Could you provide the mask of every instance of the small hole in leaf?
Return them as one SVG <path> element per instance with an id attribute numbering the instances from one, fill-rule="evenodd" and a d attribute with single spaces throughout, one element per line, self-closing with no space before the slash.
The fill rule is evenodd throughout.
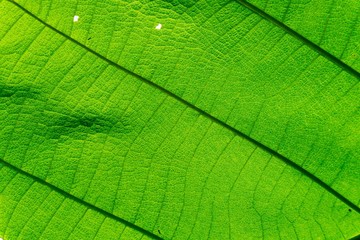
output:
<path id="1" fill-rule="evenodd" d="M 74 22 L 78 22 L 79 18 L 78 14 L 77 16 L 76 14 L 73 19 Z"/>
<path id="2" fill-rule="evenodd" d="M 347 210 L 350 212 L 352 212 L 352 210 L 350 209 Z"/>
<path id="3" fill-rule="evenodd" d="M 155 28 L 155 29 L 160 30 L 162 28 L 162 24 L 159 23 Z"/>
<path id="4" fill-rule="evenodd" d="M 88 40 L 91 40 L 93 38 L 89 37 Z"/>
<path id="5" fill-rule="evenodd" d="M 158 233 L 161 234 L 161 232 L 158 228 Z"/>

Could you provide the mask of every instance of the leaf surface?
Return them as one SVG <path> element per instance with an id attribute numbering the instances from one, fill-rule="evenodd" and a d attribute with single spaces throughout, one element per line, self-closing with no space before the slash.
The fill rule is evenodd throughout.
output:
<path id="1" fill-rule="evenodd" d="M 82 212 L 91 209 L 91 221 L 81 220 L 86 228 L 105 219 L 104 214 L 113 216 L 106 228 L 119 224 L 141 238 L 141 233 L 166 239 L 250 239 L 262 238 L 307 239 L 312 238 L 347 239 L 360 232 L 359 202 L 358 107 L 359 90 L 356 77 L 277 27 L 235 2 L 223 5 L 211 1 L 177 5 L 159 1 L 147 2 L 94 1 L 75 4 L 64 0 L 64 6 L 57 6 L 58 2 L 27 1 L 19 5 L 2 0 L 1 30 L 0 120 L 1 124 L 0 157 L 12 165 L 10 172 L 23 171 L 22 184 L 36 183 L 41 189 L 56 188 L 54 195 L 66 199 Z M 0 229 L 10 239 L 28 231 L 21 218 Z M 236 22 L 222 33 L 220 24 L 210 23 L 221 16 L 242 22 Z M 173 25 L 173 29 L 156 29 L 160 15 Z M 27 205 L 21 201 L 14 199 L 5 203 L 5 209 Z M 76 234 L 80 226 L 69 224 L 67 233 Z M 46 234 L 43 225 L 38 225 L 36 234 Z M 264 41 L 262 28 L 268 29 L 269 36 Z M 76 24 L 72 20 L 76 13 L 80 18 Z M 14 188 L 10 180 L 1 184 Z M 39 190 L 39 197 L 51 190 Z M 193 27 L 193 32 L 188 32 L 187 23 Z M 238 50 L 244 40 L 248 45 Z M 11 196 L 4 189 L 1 195 Z M 301 56 L 301 61 L 295 61 L 295 56 Z M 89 9 L 95 14 L 85 14 Z"/>
<path id="2" fill-rule="evenodd" d="M 295 1 L 291 0 L 287 1 L 275 0 L 264 1 L 260 0 L 247 0 L 247 1 L 285 24 L 304 36 L 358 71 L 360 70 L 360 25 L 359 23 L 360 5 L 358 1 L 351 0 L 335 1 L 320 0 L 316 1 Z"/>
<path id="3" fill-rule="evenodd" d="M 360 100 L 359 73 L 348 68 L 309 45 L 262 16 L 236 1 L 203 0 L 194 2 L 160 1 L 129 2 L 116 0 L 94 1 L 90 4 L 86 1 L 64 1 L 48 4 L 38 0 L 34 1 L 16 1 L 47 23 L 104 57 L 154 83 L 181 98 L 231 127 L 237 130 L 294 162 L 316 176 L 355 204 L 359 206 L 360 172 L 360 141 L 358 136 L 360 123 L 359 104 Z M 77 25 L 71 21 L 75 14 L 81 17 Z M 164 26 L 159 32 L 154 28 L 160 23 Z"/>
<path id="4" fill-rule="evenodd" d="M 2 177 L 0 184 L 0 208 L 1 214 L 0 223 L 0 227 L 1 236 L 5 239 L 135 239 L 153 239 L 153 236 L 147 236 L 122 221 L 117 218 L 65 193 L 59 189 L 57 189 L 43 181 L 28 174 L 6 163 L 2 162 L 0 165 L 0 173 Z"/>

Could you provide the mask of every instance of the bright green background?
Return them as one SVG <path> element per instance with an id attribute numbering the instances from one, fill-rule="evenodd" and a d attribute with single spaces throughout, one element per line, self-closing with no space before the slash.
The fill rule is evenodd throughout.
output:
<path id="1" fill-rule="evenodd" d="M 19 1 L 19 6 L 7 1 L 1 1 L 0 30 L 0 157 L 3 161 L 1 187 L 1 214 L 0 233 L 5 239 L 22 238 L 36 239 L 62 231 L 52 239 L 81 238 L 76 234 L 103 239 L 136 239 L 156 236 L 167 239 L 280 239 L 337 239 L 353 237 L 359 233 L 360 146 L 359 79 L 282 29 L 235 1 L 212 1 L 182 2 L 160 1 L 127 2 L 107 1 Z M 319 180 L 353 203 L 353 208 L 319 184 Z M 68 216 L 48 218 L 67 208 L 72 209 Z M 295 169 L 285 161 L 291 161 L 301 166 L 304 170 Z M 79 15 L 79 23 L 72 22 L 74 15 Z M 164 24 L 161 30 L 154 29 L 158 23 Z M 27 14 L 20 6 L 32 12 Z M 20 213 L 27 208 L 27 215 Z M 138 228 L 131 230 L 134 223 Z"/>

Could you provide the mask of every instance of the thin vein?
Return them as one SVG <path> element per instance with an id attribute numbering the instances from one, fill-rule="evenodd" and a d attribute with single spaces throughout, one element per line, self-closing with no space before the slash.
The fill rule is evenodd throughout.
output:
<path id="1" fill-rule="evenodd" d="M 33 187 L 34 183 L 35 182 L 32 182 L 25 191 L 26 192 L 23 192 L 20 198 L 15 205 L 11 212 L 12 213 L 9 220 L 6 222 L 5 226 L 4 230 L 5 228 L 5 233 L 6 235 L 8 228 L 9 230 L 9 226 L 11 223 L 17 209 L 18 209 L 19 205 L 21 206 L 21 204 L 20 204 L 23 200 L 25 196 L 29 191 L 30 193 L 30 189 Z M 11 181 L 15 181 L 13 180 L 15 179 L 17 175 L 15 175 Z M 8 185 L 10 185 L 9 183 Z"/>
<path id="2" fill-rule="evenodd" d="M 68 236 L 67 235 L 66 239 L 76 239 L 73 236 L 77 229 L 79 229 L 79 227 L 78 227 L 83 219 L 84 219 L 85 215 L 88 213 L 89 209 L 85 209 L 85 211 L 83 212 L 75 225 L 75 226 Z"/>
<path id="3" fill-rule="evenodd" d="M 282 21 L 285 21 L 286 19 L 286 17 L 290 8 L 291 4 L 291 0 L 289 0 L 286 7 L 285 12 L 283 16 Z"/>
<path id="4" fill-rule="evenodd" d="M 142 131 L 144 129 L 142 128 L 136 137 L 128 148 L 125 154 L 122 159 L 121 164 L 119 164 L 120 169 L 121 169 L 119 178 L 117 184 L 117 189 L 116 187 L 114 202 L 111 211 L 113 213 L 115 209 L 116 202 L 117 202 L 120 185 L 122 181 L 123 173 L 125 168 L 125 164 L 126 158 L 133 145 Z M 131 105 L 131 104 L 136 97 L 141 88 L 143 84 L 144 83 L 141 83 L 136 90 L 132 99 L 129 103 L 124 112 L 124 116 L 126 114 Z M 144 128 L 146 127 L 145 125 Z"/>
<path id="5" fill-rule="evenodd" d="M 213 125 L 213 123 L 211 123 L 208 127 L 204 133 L 204 134 L 199 142 L 196 146 L 194 150 L 194 152 L 191 158 L 187 167 L 186 173 L 185 182 L 189 182 L 187 177 L 188 177 L 190 166 L 194 159 L 200 146 L 204 144 L 203 142 L 207 135 L 208 135 L 209 131 Z M 191 229 L 189 234 L 187 240 L 191 239 L 191 237 L 193 233 L 195 227 L 198 222 L 198 218 L 200 210 L 200 203 L 202 199 L 202 194 L 201 192 L 200 197 L 197 202 L 199 203 L 196 210 L 193 212 L 196 212 L 195 218 Z M 179 216 L 179 220 L 177 226 L 179 226 L 181 218 Z M 203 191 L 205 186 L 206 185 L 203 185 L 202 190 Z M 183 206 L 181 214 L 182 215 L 184 208 Z"/>
<path id="6" fill-rule="evenodd" d="M 346 50 L 347 50 L 349 44 L 353 34 L 355 32 L 356 26 L 358 22 L 359 14 L 357 14 L 357 16 L 355 20 L 351 25 L 350 32 L 347 37 L 347 39 L 344 45 L 344 48 L 340 56 L 340 58 L 343 58 L 344 55 Z"/>
<path id="7" fill-rule="evenodd" d="M 212 123 L 207 126 L 206 130 L 199 140 L 199 143 L 198 143 L 193 151 L 193 154 L 190 159 L 187 163 L 186 170 L 185 169 L 186 174 L 185 176 L 184 187 L 182 192 L 184 197 L 182 198 L 186 200 L 187 191 L 188 185 L 188 173 L 191 163 L 193 160 L 199 146 L 200 145 L 201 145 L 204 138 L 211 127 L 212 125 Z M 183 201 L 179 216 L 177 221 L 175 230 L 173 231 L 173 235 L 171 238 L 171 239 L 176 238 L 177 231 L 179 227 L 181 221 L 182 221 L 184 209 L 186 207 L 185 205 L 185 201 Z M 197 218 L 196 220 L 195 218 L 192 228 L 193 228 L 196 223 Z M 194 125 L 196 125 L 196 122 L 200 119 L 200 115 L 195 122 Z M 188 235 L 188 239 L 190 236 L 191 235 Z M 193 231 L 191 228 L 191 232 Z"/>
<path id="8" fill-rule="evenodd" d="M 208 174 L 207 174 L 203 184 L 201 190 L 200 196 L 198 202 L 197 209 L 201 209 L 201 204 L 203 200 L 204 196 L 204 193 L 208 184 L 209 179 L 213 171 L 217 164 L 218 164 L 219 160 L 228 147 L 231 142 L 232 142 L 236 135 L 234 135 L 227 143 L 226 145 L 220 153 L 216 158 L 216 162 L 215 160 L 211 167 Z M 188 239 L 190 239 L 193 233 L 195 226 L 198 221 L 197 220 L 199 216 L 199 211 L 200 210 L 196 211 L 196 218 L 195 216 L 196 221 L 189 235 Z M 213 221 L 210 221 L 210 225 L 211 225 L 212 222 Z M 209 228 L 209 232 L 211 228 L 211 226 Z M 208 134 L 208 130 L 207 133 L 205 134 Z M 206 135 L 205 136 L 206 138 Z M 213 214 L 213 211 L 212 212 Z"/>
<path id="9" fill-rule="evenodd" d="M 329 20 L 330 22 L 331 15 L 333 11 L 334 5 L 334 0 L 332 0 L 331 4 L 330 5 L 329 11 L 326 18 L 325 24 L 325 28 L 323 29 L 319 43 L 320 45 L 323 41 L 325 36 L 329 25 Z"/>
<path id="10" fill-rule="evenodd" d="M 167 196 L 166 196 L 168 192 L 168 181 L 166 181 L 165 186 L 165 191 L 163 196 L 161 202 L 162 203 L 158 212 L 158 217 L 157 215 L 156 221 L 154 225 L 155 226 L 159 225 L 158 223 L 160 220 L 160 216 L 162 212 L 162 210 L 164 206 L 164 202 Z M 185 136 L 184 136 L 182 140 L 179 144 L 176 149 L 171 156 L 171 159 L 175 159 L 176 157 L 176 155 L 181 148 L 188 137 L 189 137 L 190 131 L 187 131 Z M 170 169 L 173 165 L 171 161 L 167 170 L 166 180 L 167 179 L 169 175 Z M 177 121 L 180 121 L 183 114 L 187 109 L 186 107 L 183 112 L 180 115 Z M 192 124 L 194 125 L 196 121 Z M 169 135 L 171 134 L 170 132 Z"/>
<path id="11" fill-rule="evenodd" d="M 100 224 L 99 228 L 97 230 L 94 235 L 93 239 L 99 239 L 97 236 L 99 233 L 106 219 L 106 218 L 105 216 Z"/>
<path id="12" fill-rule="evenodd" d="M 140 210 L 143 204 L 145 195 L 146 195 L 148 188 L 149 179 L 153 165 L 153 161 L 150 160 L 150 163 L 148 167 L 148 172 L 147 170 L 146 176 L 145 185 L 137 208 L 135 217 L 134 218 L 136 222 L 140 213 Z M 140 136 L 142 132 L 146 129 L 147 125 L 154 117 L 161 108 L 166 101 L 167 97 L 165 97 L 161 102 L 156 108 L 156 109 L 149 118 L 149 119 L 138 135 L 139 136 Z M 124 158 L 129 154 L 134 143 L 136 142 L 137 138 L 133 141 L 133 144 L 129 147 L 125 157 Z M 158 149 L 159 149 L 166 140 L 166 138 L 165 136 L 161 144 L 160 142 Z M 155 154 L 156 153 L 152 154 L 155 155 Z M 173 128 L 170 131 L 171 133 L 171 131 Z"/>
<path id="13" fill-rule="evenodd" d="M 35 222 L 36 217 L 42 209 L 43 208 L 45 208 L 44 204 L 45 205 L 48 200 L 49 202 L 49 196 L 50 196 L 52 192 L 50 189 L 49 191 L 45 198 L 43 199 L 41 205 L 40 203 L 40 207 L 38 207 L 26 221 L 21 230 L 18 236 L 20 238 L 25 235 L 26 235 L 26 232 L 23 230 L 26 230 L 26 228 L 31 228 L 27 226 L 29 225 L 28 224 Z"/>
<path id="14" fill-rule="evenodd" d="M 162 196 L 158 196 L 159 201 L 161 204 L 157 214 L 156 223 L 158 222 L 161 212 L 162 209 L 164 205 L 164 201 L 167 193 L 168 183 L 169 179 L 168 178 L 171 166 L 172 166 L 172 162 L 170 161 L 165 165 L 167 166 L 166 171 L 166 175 L 164 179 L 166 179 L 165 184 L 165 190 L 163 195 Z M 179 121 L 180 121 L 183 114 L 187 109 L 188 108 L 184 108 L 181 113 L 172 127 L 167 133 L 162 142 L 160 143 L 156 153 L 153 154 L 153 156 L 157 154 L 159 150 L 163 147 L 167 140 L 171 142 L 171 135 L 173 131 L 178 125 Z M 137 210 L 137 214 L 135 218 L 136 219 L 140 212 L 140 208 L 141 208 L 145 193 L 148 188 L 148 184 L 149 182 L 148 180 L 150 175 L 150 171 L 152 167 L 154 161 L 150 161 L 150 165 L 148 169 L 147 174 L 145 186 L 139 206 Z M 176 150 L 173 154 L 171 158 L 167 158 L 168 160 L 173 158 L 177 151 L 177 149 L 181 146 L 178 146 Z M 153 231 L 156 225 L 155 223 L 152 229 Z M 164 100 L 161 104 L 165 103 L 165 98 Z"/>
<path id="15" fill-rule="evenodd" d="M 52 222 L 54 218 L 54 217 L 62 207 L 66 199 L 65 197 L 64 197 L 59 205 L 53 213 L 51 214 L 49 219 L 45 225 L 45 227 L 41 232 L 40 237 L 39 235 L 38 239 L 42 239 L 42 237 L 52 223 Z M 49 230 L 50 232 L 52 231 L 50 230 Z M 36 182 L 35 180 L 34 182 Z"/>

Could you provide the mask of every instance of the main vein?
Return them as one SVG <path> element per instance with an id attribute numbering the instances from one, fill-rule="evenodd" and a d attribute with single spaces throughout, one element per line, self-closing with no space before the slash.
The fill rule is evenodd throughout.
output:
<path id="1" fill-rule="evenodd" d="M 294 30 L 272 16 L 250 3 L 245 0 L 235 0 L 237 1 L 242 5 L 270 22 L 283 30 L 309 47 L 345 71 L 360 80 L 360 73 L 356 70 L 339 59 L 327 51 Z"/>
<path id="2" fill-rule="evenodd" d="M 106 211 L 79 198 L 49 183 L 44 180 L 25 171 L 7 162 L 2 159 L 0 159 L 0 163 L 6 166 L 7 167 L 12 169 L 27 177 L 28 177 L 41 184 L 46 186 L 64 196 L 88 208 L 98 212 L 109 218 L 113 219 L 126 225 L 131 228 L 135 229 L 143 234 L 155 239 L 161 240 L 162 238 L 126 220 Z"/>
<path id="3" fill-rule="evenodd" d="M 110 65 L 133 76 L 151 86 L 159 90 L 180 102 L 184 104 L 188 107 L 198 112 L 209 119 L 234 133 L 235 134 L 245 139 L 266 151 L 279 159 L 289 166 L 303 174 L 319 185 L 331 194 L 351 208 L 356 212 L 360 213 L 360 208 L 355 204 L 314 175 L 296 163 L 284 156 L 247 135 L 238 130 L 201 109 L 166 89 L 143 77 L 123 67 L 111 60 L 100 54 L 88 47 L 45 22 L 25 8 L 12 0 L 6 0 L 14 4 L 21 9 L 26 13 L 50 29 L 61 35 L 65 38 L 74 43 L 108 63 Z M 360 78 L 360 74 L 350 67 L 343 63 L 348 69 L 352 69 L 353 73 Z M 120 218 L 118 218 L 122 221 L 126 221 Z M 85 203 L 85 201 L 78 199 L 81 201 Z M 340 59 L 336 61 L 341 62 Z M 93 206 L 88 203 L 85 204 Z M 243 2 L 242 0 L 237 1 Z M 65 193 L 62 189 L 61 191 Z M 102 209 L 101 211 L 105 213 Z M 325 50 L 321 50 L 325 52 Z M 331 55 L 335 59 L 335 57 Z M 290 31 L 294 32 L 293 30 Z M 312 45 L 316 46 L 315 44 Z M 131 224 L 130 222 L 127 223 Z"/>

